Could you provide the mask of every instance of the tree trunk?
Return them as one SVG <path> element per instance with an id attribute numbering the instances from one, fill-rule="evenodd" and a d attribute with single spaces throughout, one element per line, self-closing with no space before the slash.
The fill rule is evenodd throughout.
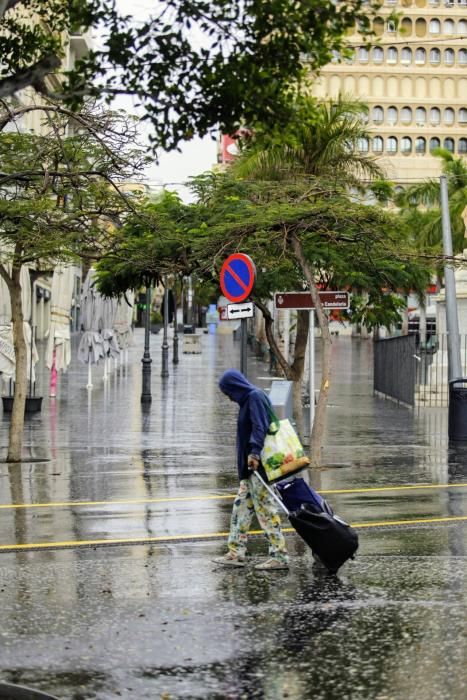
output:
<path id="1" fill-rule="evenodd" d="M 322 336 L 322 372 L 320 388 L 311 437 L 311 467 L 317 467 L 321 466 L 321 458 L 326 422 L 327 406 L 330 382 L 331 364 L 331 351 L 332 343 L 329 328 L 329 322 L 322 306 L 312 272 L 306 260 L 300 241 L 296 235 L 292 234 L 290 241 L 295 255 L 301 267 L 309 287 Z"/>
<path id="2" fill-rule="evenodd" d="M 309 312 L 301 310 L 297 314 L 297 323 L 295 344 L 294 359 L 291 368 L 291 378 L 294 382 L 293 389 L 294 415 L 296 421 L 298 433 L 302 439 L 304 435 L 303 414 L 302 391 L 302 384 L 305 362 L 305 356 L 307 345 L 309 329 Z"/>
<path id="3" fill-rule="evenodd" d="M 11 314 L 13 329 L 13 340 L 16 364 L 15 371 L 15 388 L 13 406 L 10 424 L 7 462 L 20 462 L 22 455 L 22 447 L 27 386 L 27 348 L 24 333 L 20 278 L 20 267 L 13 266 L 9 287 L 11 300 Z"/>

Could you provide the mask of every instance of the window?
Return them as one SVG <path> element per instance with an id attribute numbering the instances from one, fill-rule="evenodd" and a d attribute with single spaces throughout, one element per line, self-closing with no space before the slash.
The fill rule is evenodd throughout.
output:
<path id="1" fill-rule="evenodd" d="M 441 120 L 441 114 L 439 108 L 433 107 L 435 108 L 431 108 L 430 113 L 430 123 L 433 125 L 439 125 Z"/>
<path id="2" fill-rule="evenodd" d="M 396 63 L 398 58 L 398 51 L 396 47 L 389 47 L 387 51 L 387 62 L 390 63 Z"/>
<path id="3" fill-rule="evenodd" d="M 419 154 L 425 154 L 426 150 L 426 142 L 425 138 L 421 137 L 416 138 L 415 152 Z"/>
<path id="4" fill-rule="evenodd" d="M 357 143 L 358 151 L 361 153 L 368 153 L 369 149 L 369 140 L 366 138 L 362 138 L 358 139 L 358 145 Z"/>
<path id="5" fill-rule="evenodd" d="M 434 35 L 440 33 L 440 21 L 437 19 L 431 19 L 429 25 L 429 33 Z"/>
<path id="6" fill-rule="evenodd" d="M 439 49 L 437 48 L 432 48 L 430 51 L 430 64 L 435 65 L 435 64 L 439 64 L 441 59 L 441 53 Z"/>
<path id="7" fill-rule="evenodd" d="M 376 153 L 382 153 L 384 148 L 384 142 L 382 137 L 378 136 L 375 136 L 373 140 L 373 152 Z"/>
<path id="8" fill-rule="evenodd" d="M 426 52 L 424 48 L 420 47 L 416 49 L 415 59 L 415 63 L 421 65 L 425 64 L 426 60 Z"/>
<path id="9" fill-rule="evenodd" d="M 455 53 L 453 49 L 449 48 L 444 51 L 444 61 L 445 65 L 453 65 L 455 62 Z"/>
<path id="10" fill-rule="evenodd" d="M 380 47 L 374 47 L 373 50 L 373 62 L 376 63 L 383 63 L 384 59 L 384 52 L 382 48 Z"/>
<path id="11" fill-rule="evenodd" d="M 364 63 L 368 62 L 369 58 L 369 53 L 367 48 L 362 46 L 358 48 L 358 58 L 359 62 L 364 62 Z"/>
<path id="12" fill-rule="evenodd" d="M 445 140 L 444 138 L 444 144 L 443 144 L 445 149 L 452 153 L 454 153 L 455 146 L 454 139 L 450 138 L 446 138 Z"/>
<path id="13" fill-rule="evenodd" d="M 383 122 L 384 118 L 384 111 L 382 107 L 380 106 L 374 106 L 372 110 L 372 121 L 375 123 L 379 124 Z"/>
<path id="14" fill-rule="evenodd" d="M 467 154 L 467 138 L 460 138 L 458 142 L 458 153 L 461 154 Z"/>
<path id="15" fill-rule="evenodd" d="M 387 152 L 390 153 L 396 153 L 397 151 L 398 145 L 397 138 L 392 136 L 389 136 L 387 140 Z"/>
<path id="16" fill-rule="evenodd" d="M 455 24 L 453 20 L 452 19 L 448 19 L 444 21 L 443 28 L 443 33 L 446 35 L 453 35 L 455 32 Z"/>
<path id="17" fill-rule="evenodd" d="M 467 49 L 460 49 L 458 55 L 458 60 L 460 65 L 467 65 Z"/>
<path id="18" fill-rule="evenodd" d="M 461 108 L 459 111 L 459 123 L 462 124 L 467 124 L 467 108 Z"/>
<path id="19" fill-rule="evenodd" d="M 458 24 L 458 30 L 457 32 L 458 34 L 467 35 L 467 20 L 460 20 Z"/>
<path id="20" fill-rule="evenodd" d="M 387 110 L 387 123 L 393 125 L 397 123 L 398 117 L 398 111 L 396 107 L 392 106 L 390 106 Z"/>
<path id="21" fill-rule="evenodd" d="M 430 152 L 434 150 L 435 149 L 440 148 L 441 143 L 439 138 L 434 137 L 430 139 L 429 148 L 430 146 Z"/>
<path id="22" fill-rule="evenodd" d="M 393 20 L 388 20 L 387 23 L 387 32 L 390 33 L 395 33 L 397 29 L 396 26 L 396 22 Z"/>
<path id="23" fill-rule="evenodd" d="M 340 53 L 339 51 L 334 49 L 333 51 L 332 49 L 332 60 L 331 58 L 332 63 L 337 63 L 340 61 L 341 57 Z"/>
<path id="24" fill-rule="evenodd" d="M 401 53 L 401 62 L 405 64 L 410 64 L 412 61 L 412 50 L 407 47 L 403 47 Z"/>
<path id="25" fill-rule="evenodd" d="M 416 121 L 417 125 L 421 125 L 419 126 L 425 125 L 426 119 L 426 112 L 425 108 L 419 106 L 416 110 Z"/>
<path id="26" fill-rule="evenodd" d="M 367 124 L 369 120 L 368 113 L 365 111 L 363 111 L 359 113 L 358 116 L 360 120 L 363 124 Z"/>
<path id="27" fill-rule="evenodd" d="M 412 141 L 410 137 L 403 137 L 401 140 L 401 152 L 405 154 L 411 153 L 412 149 Z"/>
<path id="28" fill-rule="evenodd" d="M 451 108 L 446 108 L 444 111 L 444 123 L 447 125 L 452 125 L 454 122 L 455 118 L 455 114 L 453 109 Z"/>
<path id="29" fill-rule="evenodd" d="M 402 107 L 400 115 L 401 121 L 403 124 L 407 124 L 411 122 L 412 120 L 412 109 L 409 107 Z"/>

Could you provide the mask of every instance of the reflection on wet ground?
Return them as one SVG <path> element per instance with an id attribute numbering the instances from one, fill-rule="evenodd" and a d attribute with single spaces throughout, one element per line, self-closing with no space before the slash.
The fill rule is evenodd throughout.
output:
<path id="1" fill-rule="evenodd" d="M 293 565 L 287 574 L 217 569 L 209 560 L 224 550 L 223 540 L 146 546 L 0 554 L 0 678 L 51 692 L 64 700 L 83 698 L 280 698 L 457 700 L 466 697 L 465 661 L 467 657 L 465 597 L 467 527 L 461 522 L 408 527 L 380 527 L 360 531 L 360 551 L 355 561 L 345 566 L 337 580 L 315 572 L 309 552 L 295 535 L 287 536 Z M 13 465 L 0 464 L 0 503 L 61 503 L 65 505 L 31 509 L 0 509 L 0 543 L 50 542 L 222 532 L 228 529 L 231 499 L 179 500 L 204 494 L 226 496 L 234 492 L 235 407 L 218 394 L 217 379 L 223 369 L 238 364 L 238 347 L 229 336 L 203 336 L 203 355 L 180 355 L 181 362 L 164 384 L 159 375 L 160 338 L 153 336 L 153 404 L 145 413 L 140 404 L 142 334 L 126 368 L 118 369 L 105 386 L 97 371 L 94 391 L 86 392 L 86 370 L 74 364 L 61 383 L 58 400 L 44 399 L 44 413 L 28 418 L 26 433 L 27 451 L 39 461 Z M 316 488 L 329 491 L 415 484 L 452 484 L 452 488 L 329 494 L 336 511 L 352 523 L 467 516 L 467 461 L 462 448 L 447 448 L 445 410 L 412 411 L 374 397 L 371 388 L 371 342 L 337 338 L 333 347 L 336 375 L 331 395 L 324 461 L 327 467 L 311 475 Z M 266 554 L 262 537 L 250 540 L 253 561 Z M 136 500 L 141 503 L 66 505 L 69 501 Z M 252 376 L 266 376 L 264 365 L 251 357 Z M 0 420 L 3 446 L 7 435 L 8 418 Z"/>

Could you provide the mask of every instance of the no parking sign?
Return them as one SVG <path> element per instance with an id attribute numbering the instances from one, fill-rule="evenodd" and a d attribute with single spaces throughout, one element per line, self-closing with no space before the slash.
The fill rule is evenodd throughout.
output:
<path id="1" fill-rule="evenodd" d="M 234 303 L 239 303 L 245 301 L 249 296 L 253 288 L 256 277 L 256 269 L 252 260 L 248 255 L 241 253 L 236 253 L 229 256 L 225 261 L 222 266 L 220 274 L 220 287 L 225 297 L 230 301 Z"/>

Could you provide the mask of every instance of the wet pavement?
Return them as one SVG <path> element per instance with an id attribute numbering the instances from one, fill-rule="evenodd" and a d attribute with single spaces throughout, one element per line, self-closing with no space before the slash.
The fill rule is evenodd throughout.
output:
<path id="1" fill-rule="evenodd" d="M 92 392 L 86 391 L 86 369 L 74 361 L 54 401 L 45 396 L 43 412 L 27 419 L 25 451 L 32 461 L 17 465 L 0 464 L 0 517 L 0 679 L 47 691 L 62 699 L 97 698 L 238 698 L 351 700 L 460 700 L 467 696 L 466 660 L 467 520 L 467 461 L 462 450 L 448 450 L 445 409 L 411 410 L 373 397 L 371 342 L 339 337 L 334 340 L 333 359 L 336 372 L 331 393 L 323 469 L 312 474 L 312 484 L 326 495 L 338 513 L 359 527 L 360 547 L 356 560 L 344 566 L 338 578 L 324 576 L 313 568 L 310 553 L 295 534 L 286 535 L 291 556 L 291 572 L 273 573 L 217 569 L 209 560 L 222 552 L 236 483 L 234 458 L 236 408 L 217 392 L 217 379 L 224 369 L 238 365 L 239 345 L 229 336 L 202 336 L 202 355 L 182 355 L 166 380 L 160 379 L 160 336 L 152 336 L 153 403 L 147 411 L 140 406 L 142 332 L 138 331 L 128 366 L 114 371 L 106 383 L 98 367 Z M 251 376 L 266 389 L 270 383 L 266 364 L 250 357 Z M 251 538 L 252 564 L 266 555 L 263 538 Z M 153 543 L 92 547 L 81 543 L 146 539 Z M 24 544 L 49 546 L 44 551 L 4 550 Z M 1 445 L 6 445 L 8 417 L 0 417 Z M 10 508 L 15 503 L 41 507 Z"/>

